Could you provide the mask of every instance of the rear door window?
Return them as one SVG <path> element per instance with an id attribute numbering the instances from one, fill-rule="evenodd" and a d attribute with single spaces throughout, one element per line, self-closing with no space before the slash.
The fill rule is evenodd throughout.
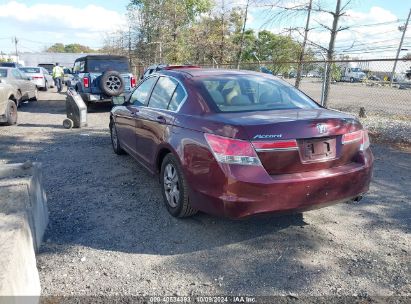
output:
<path id="1" fill-rule="evenodd" d="M 170 102 L 168 110 L 177 111 L 179 107 L 186 98 L 187 95 L 185 89 L 181 86 L 183 85 L 179 84 L 174 92 L 174 93 Z"/>
<path id="2" fill-rule="evenodd" d="M 154 88 L 150 98 L 149 105 L 149 107 L 153 108 L 162 109 L 168 109 L 168 106 L 175 90 L 178 85 L 177 81 L 168 77 L 160 77 Z"/>
<path id="3" fill-rule="evenodd" d="M 149 97 L 149 95 L 153 86 L 156 82 L 157 81 L 157 77 L 150 77 L 142 82 L 134 91 L 131 96 L 129 102 L 134 105 L 138 106 L 142 106 L 147 105 Z"/>

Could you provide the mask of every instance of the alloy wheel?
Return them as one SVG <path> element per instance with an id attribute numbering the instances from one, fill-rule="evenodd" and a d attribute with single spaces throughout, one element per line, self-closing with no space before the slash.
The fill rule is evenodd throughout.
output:
<path id="1" fill-rule="evenodd" d="M 170 163 L 166 165 L 164 172 L 163 181 L 164 185 L 164 189 L 168 204 L 173 208 L 177 207 L 178 204 L 180 199 L 180 187 L 179 180 L 176 168 L 173 166 L 174 165 Z"/>
<path id="2" fill-rule="evenodd" d="M 119 77 L 115 76 L 111 76 L 107 78 L 106 85 L 109 90 L 114 92 L 119 90 L 121 86 L 121 81 Z"/>

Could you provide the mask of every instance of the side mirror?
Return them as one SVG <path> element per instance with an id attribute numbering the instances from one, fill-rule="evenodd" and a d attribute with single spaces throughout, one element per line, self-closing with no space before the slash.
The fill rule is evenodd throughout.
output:
<path id="1" fill-rule="evenodd" d="M 113 96 L 112 99 L 112 104 L 115 105 L 121 105 L 125 104 L 125 96 Z"/>

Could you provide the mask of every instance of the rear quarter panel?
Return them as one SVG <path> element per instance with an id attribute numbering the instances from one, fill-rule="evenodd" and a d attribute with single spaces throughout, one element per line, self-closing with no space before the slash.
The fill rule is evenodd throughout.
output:
<path id="1" fill-rule="evenodd" d="M 14 88 L 9 85 L 4 84 L 0 84 L 0 115 L 3 115 L 5 112 L 7 103 L 10 97 L 10 96 L 14 94 Z"/>

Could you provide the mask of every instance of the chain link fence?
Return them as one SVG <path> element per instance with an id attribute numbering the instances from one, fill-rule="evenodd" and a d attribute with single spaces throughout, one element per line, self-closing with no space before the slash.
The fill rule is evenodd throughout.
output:
<path id="1" fill-rule="evenodd" d="M 327 107 L 350 112 L 358 113 L 362 107 L 366 113 L 373 113 L 377 114 L 403 116 L 411 118 L 411 59 L 397 61 L 396 71 L 391 84 L 391 77 L 395 59 L 373 59 L 369 60 L 353 60 L 319 61 L 307 61 L 302 63 L 302 78 L 299 87 L 303 92 L 321 104 L 324 88 L 324 77 L 326 69 L 331 69 L 331 84 L 328 98 L 326 102 Z M 258 71 L 273 74 L 294 85 L 296 79 L 298 62 L 245 62 L 240 64 L 240 69 Z M 212 63 L 201 67 L 232 69 L 236 69 L 237 65 L 233 63 L 216 65 Z"/>

